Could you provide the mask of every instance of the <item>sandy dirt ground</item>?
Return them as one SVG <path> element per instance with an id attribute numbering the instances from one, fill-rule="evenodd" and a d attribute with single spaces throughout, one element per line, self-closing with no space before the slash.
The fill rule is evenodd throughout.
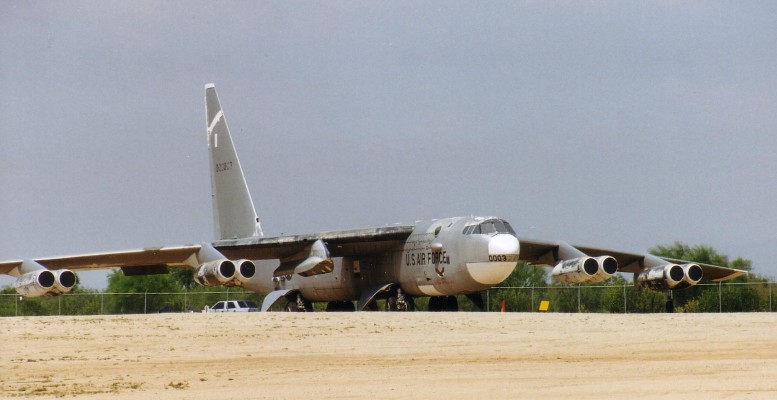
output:
<path id="1" fill-rule="evenodd" d="M 303 399 L 423 398 L 444 399 L 479 398 L 575 399 L 596 398 L 694 398 L 777 399 L 777 314 L 662 314 L 640 315 L 489 313 L 362 313 L 175 314 L 116 316 L 1 318 L 0 398 L 169 399 Z"/>

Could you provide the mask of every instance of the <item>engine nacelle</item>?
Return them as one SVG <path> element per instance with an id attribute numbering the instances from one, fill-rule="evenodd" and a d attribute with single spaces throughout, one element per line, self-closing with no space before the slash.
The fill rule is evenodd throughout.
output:
<path id="1" fill-rule="evenodd" d="M 616 259 L 610 256 L 601 256 L 594 259 L 597 261 L 599 267 L 597 273 L 586 283 L 595 283 L 602 282 L 608 279 L 617 272 L 618 268 L 618 263 Z"/>
<path id="2" fill-rule="evenodd" d="M 236 272 L 235 264 L 229 260 L 218 260 L 205 263 L 200 266 L 195 275 L 195 280 L 200 284 L 207 287 L 213 287 L 225 285 L 229 285 L 235 278 Z"/>
<path id="3" fill-rule="evenodd" d="M 667 290 L 676 288 L 682 283 L 685 278 L 685 271 L 680 265 L 674 264 L 667 264 L 667 265 L 650 268 L 643 270 L 637 275 L 636 282 L 639 286 L 643 286 L 653 290 Z"/>
<path id="4" fill-rule="evenodd" d="M 589 282 L 600 272 L 599 264 L 595 258 L 589 257 L 581 257 L 562 261 L 555 266 L 552 271 L 553 278 L 562 283 L 573 284 L 577 284 Z"/>
<path id="5" fill-rule="evenodd" d="M 55 289 L 58 294 L 62 294 L 69 293 L 75 286 L 77 282 L 77 278 L 75 273 L 69 270 L 60 270 L 52 271 L 56 277 L 55 284 Z"/>
<path id="6" fill-rule="evenodd" d="M 237 286 L 240 286 L 244 283 L 248 281 L 255 275 L 256 271 L 256 266 L 252 261 L 248 260 L 239 260 L 235 262 L 236 266 L 235 281 Z"/>
<path id="7" fill-rule="evenodd" d="M 56 296 L 70 292 L 76 284 L 76 276 L 71 270 L 60 270 L 52 271 L 44 269 L 40 269 L 20 275 L 17 279 L 14 286 L 18 294 L 28 297 L 51 296 Z"/>
<path id="8" fill-rule="evenodd" d="M 683 280 L 680 285 L 678 285 L 677 289 L 690 287 L 695 285 L 700 282 L 703 277 L 703 271 L 701 267 L 697 264 L 693 263 L 690 263 L 681 265 L 684 275 Z"/>

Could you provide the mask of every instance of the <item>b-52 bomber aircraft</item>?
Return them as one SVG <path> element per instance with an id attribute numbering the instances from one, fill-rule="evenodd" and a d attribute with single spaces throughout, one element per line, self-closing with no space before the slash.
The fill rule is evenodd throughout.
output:
<path id="1" fill-rule="evenodd" d="M 634 273 L 636 285 L 652 290 L 669 291 L 691 287 L 702 280 L 723 281 L 742 275 L 745 271 L 648 255 L 569 245 L 564 242 L 547 242 L 518 237 L 508 221 L 495 217 L 455 217 L 402 225 L 273 237 L 264 237 L 214 84 L 205 85 L 206 120 L 215 230 L 218 240 L 210 243 L 115 252 L 0 262 L 0 273 L 17 277 L 14 286 L 19 294 L 25 296 L 56 296 L 72 291 L 77 279 L 73 271 L 118 268 L 128 275 L 167 273 L 170 268 L 192 268 L 197 282 L 205 286 L 238 286 L 265 296 L 261 310 L 266 311 L 277 304 L 289 311 L 310 311 L 314 302 L 327 302 L 327 310 L 377 309 L 375 299 L 384 299 L 387 312 L 413 310 L 413 297 L 429 296 L 429 311 L 458 310 L 456 295 L 466 295 L 482 310 L 483 302 L 480 293 L 505 280 L 520 261 L 551 266 L 552 276 L 560 282 L 578 284 L 604 281 L 617 272 Z"/>

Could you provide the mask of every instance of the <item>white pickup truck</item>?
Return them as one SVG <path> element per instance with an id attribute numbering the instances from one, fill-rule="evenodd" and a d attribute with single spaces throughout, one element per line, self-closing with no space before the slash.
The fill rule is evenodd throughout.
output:
<path id="1" fill-rule="evenodd" d="M 251 301 L 239 300 L 228 300 L 226 301 L 220 301 L 215 304 L 211 308 L 206 308 L 205 312 L 258 312 L 257 304 Z"/>

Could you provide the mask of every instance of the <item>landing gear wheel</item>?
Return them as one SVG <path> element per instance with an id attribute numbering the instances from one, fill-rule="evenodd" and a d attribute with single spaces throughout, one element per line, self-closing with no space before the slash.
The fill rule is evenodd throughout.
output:
<path id="1" fill-rule="evenodd" d="M 445 301 L 445 311 L 452 312 L 456 312 L 459 310 L 458 307 L 458 302 L 456 297 L 454 296 L 448 296 Z"/>
<path id="2" fill-rule="evenodd" d="M 389 296 L 386 300 L 385 305 L 385 311 L 390 312 L 394 311 L 398 311 L 397 304 L 397 298 L 393 296 Z"/>
<path id="3" fill-rule="evenodd" d="M 296 298 L 292 297 L 291 298 L 287 297 L 287 303 L 285 311 L 290 312 L 309 312 L 313 311 L 313 307 L 311 302 L 303 298 L 301 294 L 297 293 Z"/>
<path id="4" fill-rule="evenodd" d="M 343 301 L 341 302 L 331 302 L 327 303 L 326 312 L 350 312 L 355 311 L 355 307 L 352 301 Z"/>
<path id="5" fill-rule="evenodd" d="M 445 301 L 446 297 L 431 297 L 429 298 L 428 307 L 428 311 L 433 312 L 437 312 L 444 311 Z"/>
<path id="6" fill-rule="evenodd" d="M 409 296 L 405 295 L 401 288 L 396 288 L 395 290 L 391 291 L 389 295 L 386 300 L 385 307 L 385 311 L 401 311 L 403 312 L 410 311 L 412 306 L 412 300 Z"/>
<path id="7" fill-rule="evenodd" d="M 405 295 L 401 288 L 397 288 L 396 291 L 396 310 L 405 312 L 409 310 L 409 305 L 408 303 L 409 297 Z"/>

